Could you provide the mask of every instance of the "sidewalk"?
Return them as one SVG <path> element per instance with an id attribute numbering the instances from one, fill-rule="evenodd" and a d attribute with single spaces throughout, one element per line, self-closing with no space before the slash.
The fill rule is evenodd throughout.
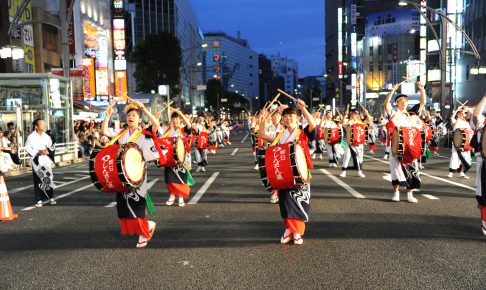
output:
<path id="1" fill-rule="evenodd" d="M 12 170 L 5 173 L 5 176 L 8 177 L 23 175 L 31 172 L 33 167 L 29 166 L 27 167 L 22 167 L 17 170 Z M 84 156 L 86 157 L 79 158 L 72 160 L 68 161 L 64 161 L 53 164 L 53 168 L 56 168 L 66 166 L 72 164 L 84 162 L 89 160 L 89 156 Z M 30 159 L 28 162 L 30 163 Z"/>

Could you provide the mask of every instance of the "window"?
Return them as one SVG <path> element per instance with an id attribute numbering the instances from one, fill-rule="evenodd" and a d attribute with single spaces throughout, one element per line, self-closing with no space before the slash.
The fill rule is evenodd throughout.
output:
<path id="1" fill-rule="evenodd" d="M 43 46 L 46 50 L 57 51 L 58 49 L 58 29 L 50 25 L 43 24 L 42 26 L 43 34 L 42 32 L 43 38 Z"/>
<path id="2" fill-rule="evenodd" d="M 369 56 L 373 56 L 373 48 L 371 45 L 369 48 Z"/>
<path id="3" fill-rule="evenodd" d="M 378 47 L 378 55 L 382 55 L 383 53 L 383 45 L 380 44 Z"/>
<path id="4" fill-rule="evenodd" d="M 470 66 L 468 65 L 467 64 L 465 72 L 466 74 L 466 78 L 465 76 L 466 80 L 469 80 L 469 76 L 470 76 L 469 72 L 470 70 Z"/>

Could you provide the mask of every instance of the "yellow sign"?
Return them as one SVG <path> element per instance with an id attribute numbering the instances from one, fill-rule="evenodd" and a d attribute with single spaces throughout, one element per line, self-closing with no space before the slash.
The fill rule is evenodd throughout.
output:
<path id="1" fill-rule="evenodd" d="M 115 94 L 121 102 L 126 102 L 127 100 L 127 78 L 126 71 L 115 71 Z"/>
<path id="2" fill-rule="evenodd" d="M 23 37 L 22 41 L 24 52 L 24 60 L 25 64 L 24 71 L 29 72 L 35 72 L 35 57 L 33 44 L 33 40 L 32 25 L 25 25 L 20 29 L 16 30 L 13 34 L 12 38 L 20 40 L 21 37 Z M 19 9 L 23 1 L 21 0 L 8 0 L 9 17 L 9 21 L 11 22 Z M 19 22 L 20 23 L 28 21 L 32 21 L 32 8 L 29 0 L 29 3 L 23 12 Z"/>

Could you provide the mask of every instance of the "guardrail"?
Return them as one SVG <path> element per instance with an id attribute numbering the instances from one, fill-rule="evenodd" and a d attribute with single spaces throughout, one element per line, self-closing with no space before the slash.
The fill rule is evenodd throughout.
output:
<path id="1" fill-rule="evenodd" d="M 69 142 L 67 143 L 56 143 L 55 147 L 56 149 L 55 156 L 55 160 L 60 158 L 60 161 L 66 161 L 64 157 L 65 155 L 69 159 L 77 159 L 78 147 L 79 146 L 77 142 Z M 30 157 L 25 148 L 26 147 L 21 147 L 18 151 L 19 158 L 21 161 L 21 166 L 25 166 L 30 163 Z"/>

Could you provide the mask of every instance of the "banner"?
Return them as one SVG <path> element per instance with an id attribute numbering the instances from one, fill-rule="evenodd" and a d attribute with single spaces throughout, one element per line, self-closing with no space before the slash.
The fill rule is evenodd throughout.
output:
<path id="1" fill-rule="evenodd" d="M 94 58 L 83 58 L 82 60 L 83 76 L 83 96 L 85 101 L 90 101 L 94 100 L 96 96 L 95 85 L 95 67 Z"/>

